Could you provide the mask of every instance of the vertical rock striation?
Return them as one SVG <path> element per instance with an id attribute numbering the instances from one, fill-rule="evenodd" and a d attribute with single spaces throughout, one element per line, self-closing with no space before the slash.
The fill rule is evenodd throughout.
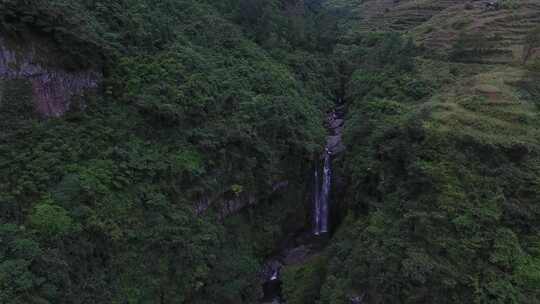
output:
<path id="1" fill-rule="evenodd" d="M 22 79 L 30 81 L 32 88 L 32 93 L 35 112 L 44 117 L 59 117 L 66 113 L 70 108 L 72 97 L 83 94 L 87 89 L 97 89 L 102 78 L 102 73 L 95 69 L 90 69 L 78 71 L 70 71 L 57 67 L 47 66 L 41 62 L 46 61 L 47 54 L 35 43 L 31 42 L 23 46 L 12 47 L 5 39 L 0 38 L 0 79 Z M 51 57 L 51 62 L 55 59 Z"/>

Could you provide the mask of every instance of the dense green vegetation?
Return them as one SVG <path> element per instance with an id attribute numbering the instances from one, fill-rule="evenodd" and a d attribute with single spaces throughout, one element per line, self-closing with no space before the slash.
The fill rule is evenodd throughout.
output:
<path id="1" fill-rule="evenodd" d="M 24 79 L 0 80 L 0 304 L 37 303 L 256 303 L 261 296 L 260 267 L 287 235 L 309 227 L 309 203 L 306 199 L 313 160 L 319 157 L 325 141 L 324 117 L 334 101 L 342 98 L 346 101 L 345 152 L 334 160 L 335 175 L 345 181 L 343 202 L 334 202 L 342 216 L 326 248 L 282 272 L 283 294 L 290 304 L 347 304 L 356 296 L 370 303 L 540 303 L 540 172 L 539 65 L 534 56 L 538 30 L 530 32 L 524 54 L 525 68 L 470 64 L 492 50 L 488 36 L 460 35 L 443 61 L 434 60 L 406 36 L 396 33 L 351 34 L 343 1 L 243 0 L 210 1 L 166 0 L 79 1 L 75 0 L 33 1 L 0 1 L 0 33 L 13 46 L 38 39 L 48 55 L 38 59 L 41 64 L 69 69 L 102 68 L 105 74 L 102 91 L 85 96 L 62 118 L 42 119 L 33 114 L 31 81 Z M 255 197 L 256 204 L 222 219 L 224 200 L 238 200 Z M 290 186 L 277 194 L 272 187 L 285 180 Z M 195 212 L 205 200 L 213 203 L 207 211 Z"/>
<path id="2" fill-rule="evenodd" d="M 210 4 L 191 1 L 166 1 L 157 6 L 151 1 L 96 2 L 64 1 L 6 1 L 2 11 L 5 30 L 17 29 L 16 41 L 45 33 L 52 35 L 51 47 L 70 51 L 60 63 L 83 62 L 85 66 L 96 63 L 85 52 L 102 52 L 94 56 L 106 58 L 105 95 L 87 96 L 85 111 L 74 110 L 62 119 L 37 120 L 32 114 L 28 83 L 20 80 L 3 83 L 2 114 L 0 200 L 2 229 L 0 263 L 1 303 L 235 303 L 252 301 L 260 296 L 257 275 L 262 259 L 270 252 L 282 233 L 280 223 L 290 215 L 285 210 L 302 214 L 303 206 L 290 204 L 283 197 L 274 217 L 268 211 L 262 219 L 258 211 L 247 218 L 230 219 L 234 224 L 222 224 L 210 209 L 203 218 L 193 214 L 197 203 L 207 197 L 213 200 L 245 193 L 256 196 L 263 204 L 275 183 L 285 180 L 301 189 L 303 173 L 311 158 L 321 151 L 324 133 L 322 119 L 331 91 L 314 91 L 315 86 L 323 87 L 325 63 L 291 54 L 290 61 L 296 63 L 294 69 L 276 60 L 248 37 L 267 30 L 244 31 L 232 21 L 242 16 L 229 16 Z M 268 18 L 286 18 L 272 11 Z M 227 8 L 242 4 L 231 2 Z"/>
<path id="3" fill-rule="evenodd" d="M 285 293 L 295 303 L 350 303 L 353 297 L 363 298 L 369 303 L 538 303 L 540 299 L 538 288 L 540 281 L 539 221 L 540 169 L 537 104 L 538 93 L 536 65 L 532 62 L 527 73 L 519 72 L 516 85 L 502 84 L 501 77 L 511 78 L 514 71 L 490 67 L 471 66 L 450 62 L 433 62 L 422 58 L 421 53 L 405 40 L 394 34 L 369 34 L 352 44 L 338 46 L 351 76 L 347 87 L 346 154 L 339 158 L 339 175 L 348 177 L 348 189 L 340 206 L 348 206 L 348 213 L 325 254 L 328 260 L 325 266 L 307 263 L 301 267 L 291 267 L 285 275 Z M 320 273 L 326 274 L 324 282 L 320 288 Z M 466 90 L 477 85 L 477 94 Z M 320 290 L 320 295 L 313 295 L 313 289 Z M 508 97 L 505 90 L 512 90 Z"/>
<path id="4" fill-rule="evenodd" d="M 448 107 L 449 102 L 430 97 L 432 91 L 439 91 L 441 83 L 453 77 L 451 70 L 441 71 L 437 81 L 426 81 L 418 68 L 401 64 L 415 61 L 395 42 L 392 53 L 380 52 L 393 44 L 383 42 L 376 52 L 377 59 L 366 54 L 368 67 L 360 69 L 351 79 L 350 105 L 347 134 L 348 152 L 342 168 L 351 175 L 352 182 L 347 198 L 352 210 L 328 253 L 330 257 L 327 282 L 323 290 L 321 303 L 347 303 L 346 295 L 365 293 L 372 303 L 538 303 L 540 295 L 538 291 L 539 277 L 538 216 L 539 176 L 538 141 L 533 137 L 517 137 L 523 131 L 486 129 L 482 132 L 469 129 L 459 121 L 449 129 L 436 120 L 440 108 Z M 483 109 L 484 96 L 467 96 L 457 102 L 472 110 Z M 518 123 L 537 130 L 540 121 L 535 117 Z M 487 117 L 476 116 L 476 123 L 487 123 Z M 491 112 L 485 115 L 513 115 L 506 112 Z"/>

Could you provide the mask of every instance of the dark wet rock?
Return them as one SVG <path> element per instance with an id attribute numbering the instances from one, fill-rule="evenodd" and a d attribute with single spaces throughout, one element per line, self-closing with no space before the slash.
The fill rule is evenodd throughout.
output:
<path id="1" fill-rule="evenodd" d="M 329 150 L 331 154 L 338 154 L 344 151 L 345 147 L 342 142 L 342 136 L 340 135 L 336 135 L 332 136 L 327 137 L 327 146 L 328 152 Z"/>
<path id="2" fill-rule="evenodd" d="M 275 192 L 286 188 L 287 186 L 288 188 L 289 182 L 287 181 L 280 181 L 282 182 L 277 182 L 273 184 L 272 189 Z"/>
<path id="3" fill-rule="evenodd" d="M 336 110 L 328 115 L 328 123 L 327 125 L 331 135 L 327 137 L 326 149 L 333 155 L 341 153 L 346 149 L 342 142 L 342 137 L 344 125 L 344 118 L 343 120 L 344 115 L 343 110 L 338 110 L 336 107 Z M 343 107 L 342 105 L 338 107 Z"/>
<path id="4" fill-rule="evenodd" d="M 194 208 L 195 214 L 199 215 L 203 215 L 206 211 L 212 208 L 216 211 L 220 219 L 223 219 L 227 217 L 235 214 L 239 212 L 243 209 L 249 206 L 256 204 L 258 200 L 254 194 L 246 193 L 239 193 L 241 194 L 236 194 L 231 197 L 227 197 L 225 194 L 212 198 L 208 196 L 203 196 Z"/>
<path id="5" fill-rule="evenodd" d="M 281 298 L 281 270 L 283 266 L 282 262 L 278 258 L 268 260 L 264 265 L 260 273 L 260 278 L 262 283 L 263 289 L 263 294 L 260 303 L 282 303 Z"/>
<path id="6" fill-rule="evenodd" d="M 335 147 L 339 145 L 341 141 L 341 137 L 340 135 L 337 135 L 333 136 L 329 136 L 327 139 L 327 147 L 330 151 Z"/>
<path id="7" fill-rule="evenodd" d="M 199 215 L 203 215 L 207 210 L 211 209 L 215 210 L 221 219 L 228 217 L 237 213 L 249 206 L 256 205 L 259 200 L 255 194 L 243 192 L 238 194 L 228 195 L 225 193 L 213 196 L 205 195 L 200 198 L 194 209 L 195 214 Z M 276 193 L 287 188 L 289 184 L 288 181 L 281 181 L 273 184 L 272 187 L 272 193 Z"/>
<path id="8" fill-rule="evenodd" d="M 350 297 L 350 304 L 363 304 L 364 302 L 365 294 L 359 295 L 361 296 L 355 295 Z"/>
<path id="9" fill-rule="evenodd" d="M 310 253 L 311 253 L 309 248 L 305 245 L 301 245 L 301 246 L 294 248 L 287 252 L 283 260 L 284 264 L 287 265 L 292 265 L 299 264 L 303 262 L 309 257 Z"/>
<path id="10" fill-rule="evenodd" d="M 249 194 L 241 194 L 243 195 L 238 195 L 231 199 L 224 200 L 221 206 L 219 214 L 220 214 L 220 218 L 225 218 L 235 214 L 246 207 L 251 205 L 255 205 L 257 201 L 255 195 Z"/>
<path id="11" fill-rule="evenodd" d="M 283 263 L 278 259 L 272 259 L 270 260 L 269 260 L 264 264 L 260 274 L 260 276 L 263 282 L 266 282 L 278 280 L 280 276 L 281 270 L 283 266 Z"/>
<path id="12" fill-rule="evenodd" d="M 330 127 L 331 129 L 335 129 L 342 126 L 344 124 L 344 120 L 342 119 L 333 119 L 335 120 L 330 121 Z"/>

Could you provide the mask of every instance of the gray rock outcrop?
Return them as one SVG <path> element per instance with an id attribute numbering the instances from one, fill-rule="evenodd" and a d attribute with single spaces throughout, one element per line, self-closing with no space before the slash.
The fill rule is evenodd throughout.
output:
<path id="1" fill-rule="evenodd" d="M 39 42 L 26 42 L 22 45 L 13 43 L 8 43 L 7 39 L 0 37 L 0 80 L 5 79 L 16 80 L 18 79 L 30 81 L 35 112 L 44 117 L 59 117 L 66 113 L 70 108 L 72 97 L 83 94 L 87 89 L 96 89 L 99 85 L 103 75 L 97 70 L 91 69 L 76 71 L 71 71 L 58 67 L 49 66 L 43 63 L 46 59 L 47 55 Z"/>

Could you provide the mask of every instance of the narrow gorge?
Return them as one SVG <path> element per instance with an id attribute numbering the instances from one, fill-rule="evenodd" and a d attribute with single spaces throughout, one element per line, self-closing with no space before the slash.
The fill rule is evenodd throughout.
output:
<path id="1" fill-rule="evenodd" d="M 331 215 L 332 203 L 330 198 L 333 188 L 332 159 L 345 151 L 342 140 L 345 112 L 345 104 L 340 100 L 332 111 L 327 115 L 325 124 L 328 134 L 323 154 L 315 162 L 313 173 L 313 182 L 309 196 L 311 203 L 311 229 L 308 228 L 309 223 L 304 224 L 304 229 L 287 236 L 288 240 L 283 248 L 278 249 L 279 253 L 271 257 L 265 262 L 261 275 L 263 283 L 263 297 L 259 303 L 286 303 L 281 291 L 282 285 L 281 274 L 284 267 L 300 265 L 313 256 L 321 252 L 329 241 L 332 228 Z"/>
<path id="2" fill-rule="evenodd" d="M 0 304 L 277 304 L 540 304 L 540 42 L 540 4 L 535 0 L 95 0 L 1 0 L 0 5 Z"/>

